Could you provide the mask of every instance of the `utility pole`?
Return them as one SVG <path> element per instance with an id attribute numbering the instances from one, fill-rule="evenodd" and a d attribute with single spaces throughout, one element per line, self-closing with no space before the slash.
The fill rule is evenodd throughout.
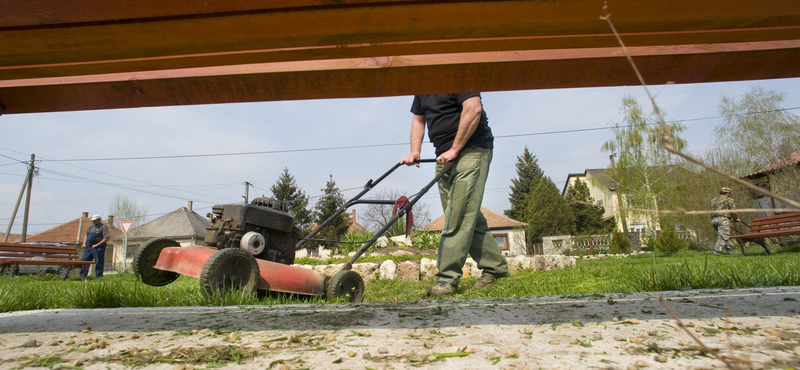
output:
<path id="1" fill-rule="evenodd" d="M 32 154 L 28 172 L 25 178 L 14 209 L 2 242 L 7 242 L 23 196 L 27 190 L 26 204 L 24 212 L 23 227 L 22 231 L 21 242 L 25 242 L 26 240 L 28 215 L 30 202 L 30 198 L 33 176 L 35 168 L 35 154 Z"/>
<path id="2" fill-rule="evenodd" d="M 627 239 L 628 233 L 627 221 L 623 210 L 619 209 L 620 216 L 620 220 L 622 225 L 623 232 Z M 617 189 L 618 207 L 622 209 L 623 203 L 623 195 L 619 183 L 616 183 Z M 611 163 L 612 170 L 616 172 L 616 168 L 614 159 L 617 155 L 617 153 L 614 153 L 608 156 Z"/>
<path id="3" fill-rule="evenodd" d="M 35 154 L 32 154 L 29 168 L 27 184 L 27 192 L 23 220 L 21 242 L 26 242 L 28 221 L 29 216 L 30 202 L 32 187 L 33 178 L 35 167 Z"/>
<path id="4" fill-rule="evenodd" d="M 250 183 L 246 181 L 245 184 L 246 188 L 245 189 L 245 194 L 243 197 L 245 201 L 245 204 L 249 203 L 249 188 L 251 185 Z"/>

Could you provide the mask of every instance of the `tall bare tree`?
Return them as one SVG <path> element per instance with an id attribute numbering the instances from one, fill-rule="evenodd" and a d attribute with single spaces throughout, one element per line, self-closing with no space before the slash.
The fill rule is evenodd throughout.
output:
<path id="1" fill-rule="evenodd" d="M 360 218 L 364 227 L 373 232 L 380 230 L 392 217 L 393 205 L 368 204 Z M 431 216 L 428 204 L 423 202 L 417 202 L 412 208 L 414 224 L 413 228 L 418 228 L 426 225 L 431 222 Z M 399 199 L 402 195 L 398 190 L 390 189 L 384 189 L 375 192 L 371 199 L 390 200 L 394 200 Z M 386 234 L 388 237 L 405 234 L 405 218 L 398 220 L 395 226 L 389 229 Z"/>
<path id="2" fill-rule="evenodd" d="M 139 205 L 134 201 L 123 195 L 117 194 L 112 199 L 108 209 L 108 214 L 115 216 L 115 227 L 120 227 L 119 222 L 124 221 L 133 221 L 134 228 L 141 225 L 146 221 L 147 211 L 145 207 Z"/>

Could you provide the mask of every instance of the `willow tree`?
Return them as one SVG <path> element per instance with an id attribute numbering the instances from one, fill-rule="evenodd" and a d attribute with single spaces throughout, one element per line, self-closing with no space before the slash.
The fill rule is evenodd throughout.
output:
<path id="1" fill-rule="evenodd" d="M 761 170 L 770 165 L 789 157 L 800 148 L 800 118 L 781 107 L 786 94 L 756 86 L 747 91 L 741 98 L 722 96 L 719 105 L 719 111 L 723 118 L 722 122 L 713 130 L 717 146 L 709 152 L 709 158 L 721 169 L 738 176 L 742 176 Z"/>
<path id="2" fill-rule="evenodd" d="M 628 229 L 628 218 L 646 220 L 646 229 L 651 236 L 660 226 L 659 205 L 676 195 L 679 183 L 673 179 L 681 172 L 680 161 L 662 148 L 660 142 L 662 135 L 667 134 L 671 135 L 674 143 L 681 151 L 687 144 L 677 136 L 685 129 L 681 124 L 661 124 L 664 114 L 656 107 L 648 114 L 632 95 L 624 95 L 620 109 L 622 117 L 621 122 L 615 122 L 612 131 L 615 137 L 603 144 L 602 151 L 611 154 L 611 158 L 617 157 L 615 164 L 613 160 L 608 174 L 618 185 L 617 193 L 620 204 L 620 211 L 624 232 Z"/>
<path id="3" fill-rule="evenodd" d="M 766 170 L 770 172 L 769 181 L 760 185 L 770 188 L 774 192 L 795 200 L 800 200 L 800 168 L 796 165 L 800 146 L 800 118 L 781 107 L 787 94 L 755 86 L 739 97 L 722 96 L 719 105 L 719 111 L 724 118 L 714 131 L 716 146 L 707 152 L 707 161 L 730 174 L 738 177 Z M 751 191 L 733 193 L 737 198 L 737 204 L 747 205 L 755 197 Z M 771 200 L 771 204 L 761 204 L 767 208 L 782 207 L 781 201 Z M 731 179 L 722 179 L 729 187 L 731 183 Z"/>

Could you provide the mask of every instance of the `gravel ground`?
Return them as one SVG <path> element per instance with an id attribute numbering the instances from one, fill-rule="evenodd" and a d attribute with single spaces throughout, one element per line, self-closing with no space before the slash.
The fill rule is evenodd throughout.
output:
<path id="1" fill-rule="evenodd" d="M 707 353 L 676 321 L 652 293 L 530 297 L 496 300 L 434 300 L 397 304 L 355 304 L 213 307 L 186 307 L 52 310 L 0 313 L 0 369 L 30 368 L 111 369 L 131 368 L 184 370 L 223 367 L 230 369 L 584 369 L 707 369 L 719 368 L 766 369 L 800 368 L 800 286 L 734 290 L 700 290 L 660 292 L 666 303 L 707 349 L 725 358 L 727 364 Z"/>

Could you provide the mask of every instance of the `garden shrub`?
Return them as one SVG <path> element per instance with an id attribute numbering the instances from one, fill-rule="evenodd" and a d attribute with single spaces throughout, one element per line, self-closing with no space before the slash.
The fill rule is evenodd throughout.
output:
<path id="1" fill-rule="evenodd" d="M 687 241 L 688 249 L 694 251 L 701 252 L 705 252 L 710 250 L 711 248 L 708 247 L 702 243 L 695 239 L 690 239 L 688 240 Z"/>
<path id="2" fill-rule="evenodd" d="M 665 256 L 669 256 L 681 251 L 687 250 L 689 246 L 687 241 L 680 238 L 673 227 L 667 227 L 653 239 L 653 249 L 658 253 Z"/>
<path id="3" fill-rule="evenodd" d="M 632 247 L 630 242 L 625 234 L 619 231 L 614 231 L 612 234 L 611 242 L 609 246 L 609 252 L 616 254 L 626 254 L 631 252 Z"/>
<path id="4" fill-rule="evenodd" d="M 417 231 L 413 233 L 412 240 L 412 245 L 417 248 L 423 250 L 438 250 L 438 247 L 440 239 L 440 233 L 431 231 Z"/>
<path id="5" fill-rule="evenodd" d="M 346 234 L 341 240 L 338 246 L 338 253 L 347 255 L 346 254 L 357 251 L 362 247 L 363 243 L 371 239 L 374 235 L 373 233 L 366 231 L 358 231 Z M 369 247 L 369 251 L 373 251 L 378 248 L 377 243 L 376 243 Z"/>

